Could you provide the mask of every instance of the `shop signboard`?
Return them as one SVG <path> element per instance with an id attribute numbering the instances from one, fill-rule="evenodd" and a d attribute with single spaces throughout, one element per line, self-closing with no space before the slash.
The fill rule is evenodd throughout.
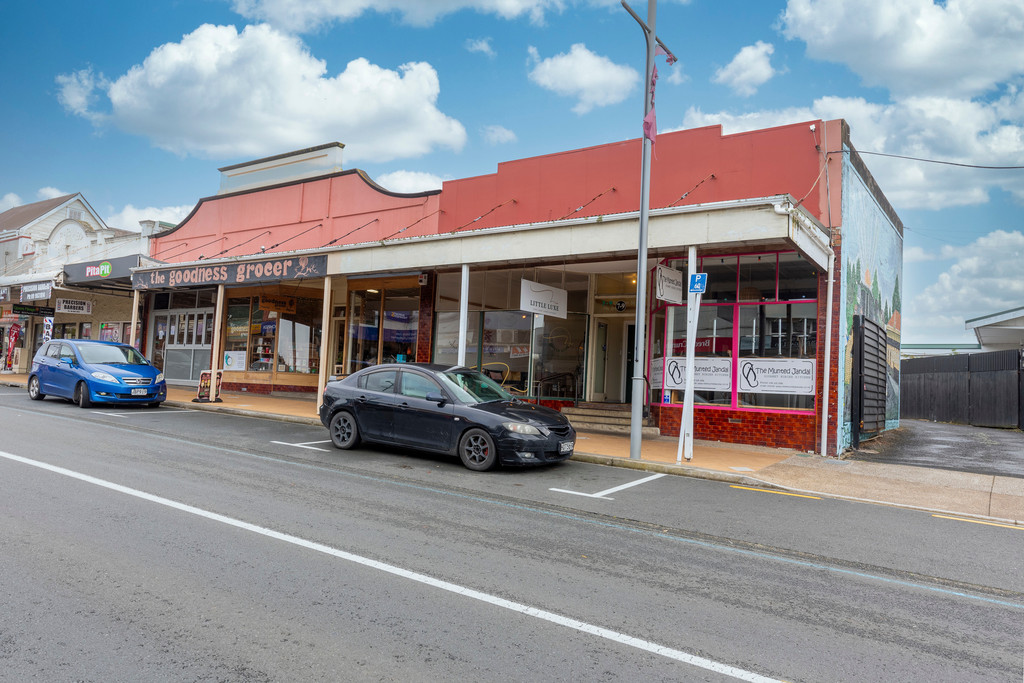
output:
<path id="1" fill-rule="evenodd" d="M 20 299 L 21 302 L 42 300 L 47 300 L 51 297 L 53 281 L 46 281 L 44 282 L 28 283 L 21 286 Z"/>
<path id="2" fill-rule="evenodd" d="M 724 357 L 704 357 L 696 356 L 694 360 L 694 389 L 700 391 L 720 391 L 729 392 L 732 388 L 732 359 Z M 686 385 L 685 376 L 686 356 L 670 356 L 664 360 L 663 384 L 664 390 L 685 390 Z"/>
<path id="3" fill-rule="evenodd" d="M 140 255 L 132 255 L 95 261 L 70 264 L 64 265 L 64 280 L 66 284 L 86 284 L 97 281 L 122 280 L 131 277 L 131 269 L 140 266 Z"/>
<path id="4" fill-rule="evenodd" d="M 209 370 L 202 370 L 200 374 L 199 384 L 197 388 L 197 395 L 192 402 L 223 402 L 219 395 L 222 381 L 222 370 L 213 371 Z"/>
<path id="5" fill-rule="evenodd" d="M 520 309 L 525 312 L 554 316 L 563 319 L 567 318 L 567 290 L 557 288 L 523 279 L 521 283 L 521 294 Z"/>
<path id="6" fill-rule="evenodd" d="M 656 271 L 656 299 L 664 301 L 674 304 L 682 304 L 683 292 L 683 272 L 665 266 L 659 265 Z"/>
<path id="7" fill-rule="evenodd" d="M 20 315 L 41 316 L 51 316 L 55 315 L 55 310 L 53 307 L 37 306 L 14 303 L 12 306 L 12 313 Z"/>
<path id="8" fill-rule="evenodd" d="M 55 312 L 59 313 L 91 315 L 92 311 L 93 302 L 88 300 L 79 300 L 58 298 L 56 301 Z"/>
<path id="9" fill-rule="evenodd" d="M 314 255 L 251 261 L 245 261 L 205 265 L 193 265 L 132 272 L 132 288 L 143 290 L 153 288 L 165 289 L 226 284 L 235 285 L 253 283 L 293 280 L 324 277 L 327 270 L 327 255 Z"/>
<path id="10" fill-rule="evenodd" d="M 280 313 L 286 313 L 295 314 L 297 309 L 296 299 L 291 297 L 266 295 L 264 294 L 260 296 L 260 309 L 266 311 L 272 311 Z"/>
<path id="11" fill-rule="evenodd" d="M 739 361 L 739 393 L 771 393 L 778 394 L 811 395 L 815 393 L 815 359 L 759 358 L 744 358 Z"/>

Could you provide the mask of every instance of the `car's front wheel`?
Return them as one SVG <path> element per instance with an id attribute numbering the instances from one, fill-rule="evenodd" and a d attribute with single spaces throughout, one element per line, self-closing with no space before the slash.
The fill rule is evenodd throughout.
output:
<path id="1" fill-rule="evenodd" d="M 497 462 L 497 453 L 493 440 L 489 434 L 481 429 L 475 428 L 467 431 L 460 440 L 459 447 L 459 457 L 466 468 L 476 471 L 485 471 L 494 467 Z"/>
<path id="2" fill-rule="evenodd" d="M 76 387 L 74 397 L 75 402 L 79 405 L 80 408 L 89 408 L 91 404 L 89 389 L 85 382 L 79 382 Z"/>
<path id="3" fill-rule="evenodd" d="M 329 428 L 331 439 L 335 447 L 342 449 L 350 449 L 358 445 L 360 439 L 357 424 L 352 414 L 346 411 L 339 411 L 331 420 Z"/>
<path id="4" fill-rule="evenodd" d="M 40 383 L 37 376 L 33 376 L 29 378 L 28 389 L 28 393 L 31 400 L 41 400 L 46 396 L 41 390 Z"/>

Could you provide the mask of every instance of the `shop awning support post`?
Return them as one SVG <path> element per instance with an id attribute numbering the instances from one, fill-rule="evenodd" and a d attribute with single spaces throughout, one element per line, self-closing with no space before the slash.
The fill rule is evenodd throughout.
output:
<path id="1" fill-rule="evenodd" d="M 127 342 L 136 347 L 136 340 L 138 337 L 138 345 L 142 347 L 141 336 L 137 337 L 137 331 L 139 328 L 139 310 L 141 294 L 141 290 L 133 290 L 133 300 L 130 333 L 132 338 Z M 138 348 L 140 352 L 145 353 L 144 349 Z"/>
<path id="2" fill-rule="evenodd" d="M 695 346 L 699 323 L 699 312 L 702 294 L 688 291 L 687 302 L 686 353 L 684 403 L 677 454 L 677 464 L 681 464 L 683 455 L 688 462 L 693 458 L 694 386 Z M 688 253 L 688 274 L 687 283 L 692 282 L 697 271 L 696 260 L 696 246 L 690 246 Z"/>
<path id="3" fill-rule="evenodd" d="M 648 227 L 650 192 L 650 165 L 652 142 L 648 137 L 642 136 L 642 163 L 639 241 L 637 262 L 635 332 L 633 354 L 630 433 L 630 459 L 641 459 L 643 411 L 647 396 L 644 374 L 646 363 L 646 308 Z M 656 36 L 655 30 L 656 16 L 656 0 L 648 0 L 648 19 L 646 25 L 625 1 L 621 0 L 621 4 L 637 22 L 645 33 L 646 54 L 644 119 L 649 114 L 653 105 L 653 94 L 651 86 L 654 65 Z"/>
<path id="4" fill-rule="evenodd" d="M 319 372 L 316 408 L 318 413 L 322 403 L 329 372 L 333 365 L 328 359 L 330 336 L 332 331 L 331 318 L 333 309 L 332 292 L 332 281 L 329 275 L 324 278 L 320 347 L 319 352 Z"/>
<path id="5" fill-rule="evenodd" d="M 458 361 L 458 365 L 462 366 L 466 365 L 467 346 L 468 314 L 469 282 L 469 268 L 468 264 L 462 264 L 459 318 Z"/>

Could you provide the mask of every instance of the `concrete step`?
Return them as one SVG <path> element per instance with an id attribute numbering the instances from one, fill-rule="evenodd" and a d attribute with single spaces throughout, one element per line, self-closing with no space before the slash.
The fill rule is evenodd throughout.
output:
<path id="1" fill-rule="evenodd" d="M 613 434 L 626 435 L 630 434 L 630 426 L 628 422 L 624 425 L 612 424 L 601 422 L 588 422 L 571 419 L 570 421 L 574 429 L 578 432 L 587 432 Z M 659 428 L 654 426 L 645 426 L 641 428 L 641 433 L 643 437 L 652 438 L 656 438 L 661 436 Z"/>

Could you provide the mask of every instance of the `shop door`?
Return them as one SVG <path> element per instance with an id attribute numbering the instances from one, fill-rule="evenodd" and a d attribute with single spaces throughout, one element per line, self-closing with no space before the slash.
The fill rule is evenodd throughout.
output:
<path id="1" fill-rule="evenodd" d="M 594 357 L 594 380 L 592 393 L 594 401 L 606 401 L 607 364 L 608 340 L 608 324 L 604 322 L 598 322 L 595 338 Z"/>
<path id="2" fill-rule="evenodd" d="M 210 368 L 211 349 L 213 334 L 214 308 L 162 312 L 154 314 L 151 327 L 154 331 L 151 361 L 164 372 L 166 380 L 170 383 L 188 384 L 198 382 L 200 372 Z"/>

